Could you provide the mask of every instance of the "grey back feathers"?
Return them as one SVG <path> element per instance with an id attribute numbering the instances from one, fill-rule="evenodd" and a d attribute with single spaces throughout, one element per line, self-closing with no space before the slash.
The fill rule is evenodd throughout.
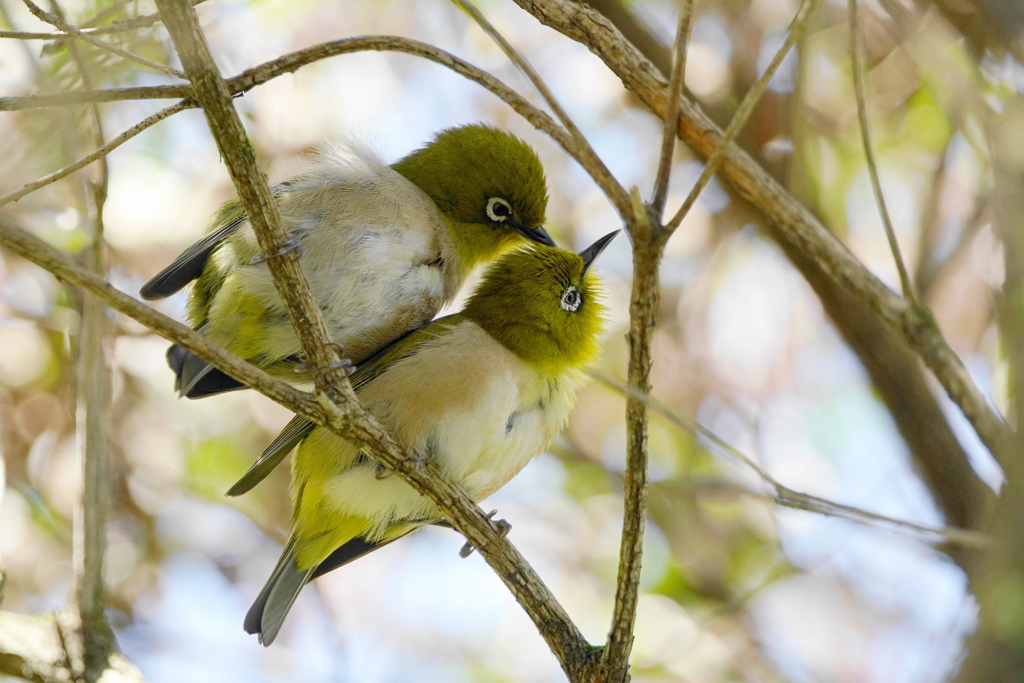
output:
<path id="1" fill-rule="evenodd" d="M 303 174 L 274 188 L 291 245 L 300 250 L 303 267 L 333 340 L 343 346 L 349 359 L 356 362 L 395 337 L 430 320 L 440 307 L 453 297 L 465 273 L 461 270 L 441 212 L 426 194 L 365 147 L 338 144 L 324 150 Z M 295 373 L 301 362 L 301 349 L 244 211 L 234 199 L 218 212 L 212 231 L 141 288 L 143 298 L 167 297 L 198 278 L 198 290 L 189 301 L 192 321 L 207 338 L 287 381 L 305 381 L 305 375 Z M 180 393 L 194 399 L 243 386 L 182 349 L 173 349 L 169 356 Z M 255 329 L 261 330 L 259 339 L 251 339 Z"/>

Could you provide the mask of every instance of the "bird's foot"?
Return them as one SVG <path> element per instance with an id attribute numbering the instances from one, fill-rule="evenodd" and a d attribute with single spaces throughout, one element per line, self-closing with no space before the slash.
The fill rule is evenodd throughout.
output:
<path id="1" fill-rule="evenodd" d="M 331 342 L 327 345 L 334 347 L 337 351 L 339 360 L 329 365 L 328 368 L 333 369 L 341 369 L 345 372 L 346 376 L 350 376 L 356 371 L 356 364 L 350 359 L 346 357 L 346 350 L 344 346 L 336 342 Z"/>
<path id="2" fill-rule="evenodd" d="M 279 257 L 293 251 L 297 252 L 300 258 L 306 253 L 300 245 L 300 239 L 301 235 L 293 232 L 279 245 L 271 252 L 264 254 L 258 254 L 249 261 L 249 265 L 257 265 L 266 261 L 272 258 Z"/>
<path id="3" fill-rule="evenodd" d="M 510 523 L 503 519 L 495 520 L 492 518 L 497 514 L 497 510 L 493 510 L 486 514 L 486 518 L 490 521 L 492 528 L 498 533 L 500 537 L 504 537 L 508 535 L 512 527 Z M 468 540 L 459 551 L 460 558 L 467 558 L 472 554 L 475 548 Z"/>
<path id="4" fill-rule="evenodd" d="M 433 448 L 431 444 L 427 444 L 425 451 L 413 448 L 411 456 L 403 459 L 396 467 L 399 469 L 406 472 L 411 472 L 418 469 L 426 463 L 432 460 L 434 456 Z M 388 476 L 391 472 L 387 471 L 382 472 L 383 465 L 378 465 L 377 476 L 378 479 Z"/>
<path id="5" fill-rule="evenodd" d="M 335 342 L 329 342 L 328 345 L 334 347 L 338 352 L 339 360 L 322 367 L 321 369 L 339 369 L 344 371 L 346 377 L 352 376 L 356 369 L 356 364 L 351 360 L 345 357 L 345 349 L 342 345 Z M 314 369 L 314 365 L 307 362 L 297 363 L 294 367 L 294 371 L 298 373 L 303 373 L 308 371 Z"/>

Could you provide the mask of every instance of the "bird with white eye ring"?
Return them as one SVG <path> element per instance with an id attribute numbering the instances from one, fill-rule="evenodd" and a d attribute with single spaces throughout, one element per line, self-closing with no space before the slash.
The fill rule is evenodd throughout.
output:
<path id="1" fill-rule="evenodd" d="M 492 221 L 499 222 L 505 222 L 512 214 L 512 209 L 507 201 L 499 197 L 491 197 L 488 201 L 486 209 L 487 215 Z"/>
<path id="2" fill-rule="evenodd" d="M 517 137 L 492 127 L 476 124 L 441 131 L 431 143 L 388 166 L 370 149 L 354 144 L 328 146 L 306 172 L 273 188 L 289 240 L 278 251 L 296 250 L 331 338 L 351 363 L 359 363 L 375 350 L 432 319 L 443 305 L 451 301 L 474 266 L 490 261 L 509 248 L 528 240 L 554 246 L 544 227 L 547 193 L 543 169 L 533 148 Z M 140 290 L 146 300 L 167 297 L 194 281 L 188 304 L 189 322 L 208 339 L 275 376 L 295 383 L 312 379 L 300 345 L 265 261 L 275 256 L 262 254 L 244 209 L 237 198 L 226 203 L 215 216 L 206 235 Z M 180 395 L 198 398 L 245 387 L 176 344 L 167 352 Z"/>
<path id="3" fill-rule="evenodd" d="M 462 312 L 433 321 L 370 357 L 350 378 L 362 404 L 405 446 L 429 459 L 448 480 L 462 487 L 476 502 L 498 490 L 550 444 L 566 422 L 576 395 L 598 353 L 605 308 L 601 301 L 602 287 L 590 267 L 618 232 L 604 236 L 578 254 L 538 244 L 525 245 L 501 256 L 489 267 Z M 243 478 L 250 489 L 298 445 L 292 464 L 292 516 L 290 534 L 280 559 L 243 621 L 245 629 L 267 647 L 273 642 L 304 584 L 431 523 L 445 519 L 432 502 L 351 443 L 297 415 Z"/>
<path id="4" fill-rule="evenodd" d="M 582 302 L 582 297 L 578 289 L 574 286 L 570 285 L 563 296 L 560 303 L 561 307 L 565 310 L 572 312 L 576 312 L 579 308 Z"/>

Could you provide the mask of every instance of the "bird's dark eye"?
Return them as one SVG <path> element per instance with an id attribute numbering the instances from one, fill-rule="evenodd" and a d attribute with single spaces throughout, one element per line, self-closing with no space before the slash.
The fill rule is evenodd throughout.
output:
<path id="1" fill-rule="evenodd" d="M 576 312 L 579 308 L 582 302 L 582 297 L 576 286 L 569 286 L 563 295 L 561 302 L 561 308 L 570 312 Z"/>
<path id="2" fill-rule="evenodd" d="M 504 222 L 511 216 L 512 212 L 510 204 L 504 199 L 497 197 L 493 197 L 488 200 L 486 208 L 486 212 L 489 219 L 496 222 Z"/>

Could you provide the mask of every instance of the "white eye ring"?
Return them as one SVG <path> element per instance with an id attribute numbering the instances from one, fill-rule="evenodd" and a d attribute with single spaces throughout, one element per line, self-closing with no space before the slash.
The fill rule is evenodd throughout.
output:
<path id="1" fill-rule="evenodd" d="M 499 197 L 492 197 L 487 201 L 486 212 L 489 219 L 495 222 L 505 222 L 512 214 L 512 210 L 510 204 L 505 200 Z"/>
<path id="2" fill-rule="evenodd" d="M 576 312 L 579 308 L 582 302 L 582 297 L 576 286 L 569 286 L 562 298 L 560 304 L 563 309 L 570 312 Z"/>

